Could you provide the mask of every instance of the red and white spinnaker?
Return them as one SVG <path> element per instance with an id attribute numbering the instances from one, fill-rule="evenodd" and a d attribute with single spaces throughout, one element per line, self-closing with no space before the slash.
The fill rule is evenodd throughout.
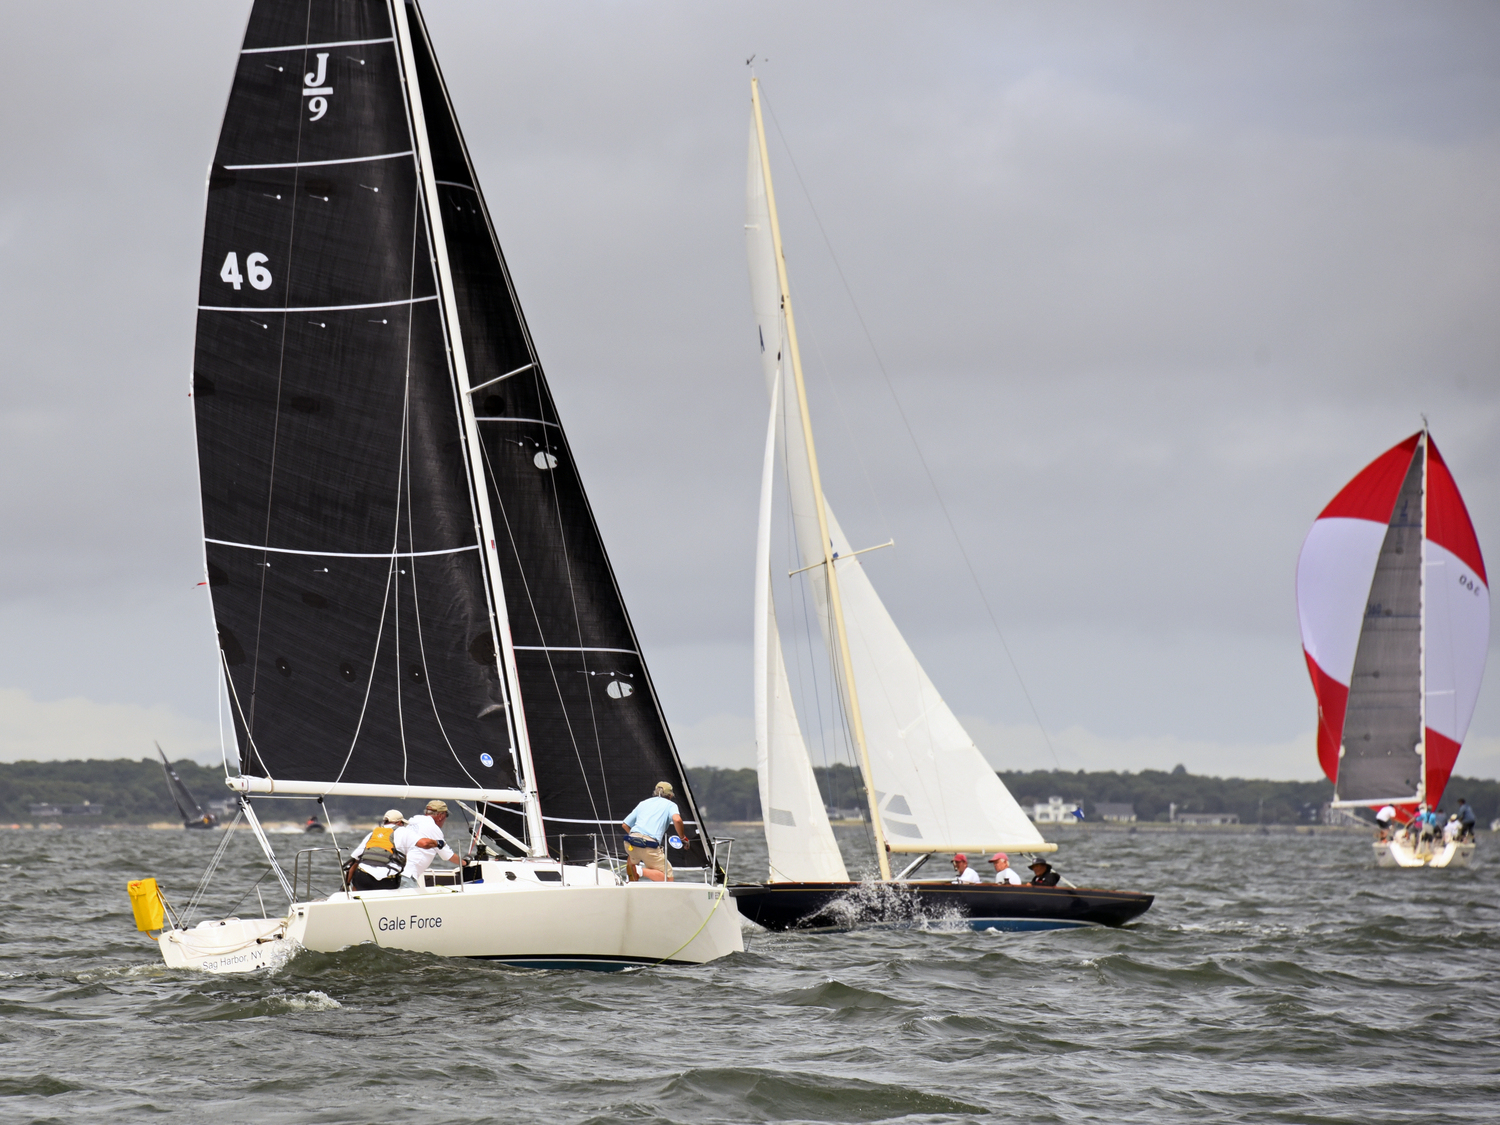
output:
<path id="1" fill-rule="evenodd" d="M 1304 543 L 1297 568 L 1297 601 L 1304 652 L 1318 702 L 1318 754 L 1321 767 L 1335 785 L 1335 803 L 1345 805 L 1414 804 L 1440 802 L 1476 705 L 1487 654 L 1490 611 L 1486 572 L 1475 532 L 1457 486 L 1429 434 L 1423 429 L 1380 456 L 1348 483 L 1321 512 Z"/>

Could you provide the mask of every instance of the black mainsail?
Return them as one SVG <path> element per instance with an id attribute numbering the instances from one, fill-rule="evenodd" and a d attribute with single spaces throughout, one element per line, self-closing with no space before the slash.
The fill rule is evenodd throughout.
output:
<path id="1" fill-rule="evenodd" d="M 559 835 L 606 831 L 660 780 L 671 780 L 699 820 L 523 316 L 418 9 L 377 0 L 256 0 L 209 181 L 194 381 L 208 573 L 243 775 L 287 782 L 535 791 L 551 848 Z"/>

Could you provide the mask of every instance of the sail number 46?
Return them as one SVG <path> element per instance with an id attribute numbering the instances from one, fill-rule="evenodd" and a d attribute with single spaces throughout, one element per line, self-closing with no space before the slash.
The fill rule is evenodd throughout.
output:
<path id="1" fill-rule="evenodd" d="M 253 289 L 263 291 L 270 287 L 273 280 L 271 273 L 266 267 L 269 258 L 264 253 L 253 252 L 246 257 L 245 264 L 249 282 Z M 245 277 L 240 273 L 237 253 L 232 251 L 227 254 L 220 272 L 221 280 L 232 285 L 236 291 L 240 290 Z"/>

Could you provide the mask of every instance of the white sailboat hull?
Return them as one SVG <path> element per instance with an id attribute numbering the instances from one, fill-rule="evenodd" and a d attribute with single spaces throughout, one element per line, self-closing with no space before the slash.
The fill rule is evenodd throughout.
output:
<path id="1" fill-rule="evenodd" d="M 1424 846 L 1415 845 L 1400 838 L 1384 841 L 1375 841 L 1373 846 L 1378 865 L 1382 867 L 1469 867 L 1475 851 L 1475 843 L 1471 841 L 1455 841 Z"/>
<path id="2" fill-rule="evenodd" d="M 365 943 L 440 956 L 488 959 L 533 968 L 610 970 L 666 964 L 701 964 L 744 949 L 738 914 L 724 887 L 689 882 L 618 884 L 611 882 L 573 883 L 580 872 L 592 881 L 594 872 L 569 867 L 567 884 L 542 882 L 524 872 L 514 881 L 501 874 L 481 883 L 390 891 L 338 893 L 321 900 L 294 904 L 284 919 L 210 922 L 186 931 L 166 931 L 159 943 L 168 966 L 225 974 L 277 967 L 300 949 L 331 953 Z"/>

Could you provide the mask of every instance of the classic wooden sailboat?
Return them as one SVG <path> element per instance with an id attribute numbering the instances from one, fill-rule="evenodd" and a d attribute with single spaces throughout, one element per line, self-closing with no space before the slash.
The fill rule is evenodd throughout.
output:
<path id="1" fill-rule="evenodd" d="M 1337 807 L 1395 807 L 1401 822 L 1440 805 L 1476 705 L 1489 647 L 1489 602 L 1486 571 L 1473 526 L 1452 475 L 1425 427 L 1371 462 L 1333 498 L 1316 520 L 1302 548 L 1297 571 L 1297 600 L 1304 652 L 1318 704 L 1318 759 L 1334 788 Z M 1473 857 L 1473 840 L 1424 839 L 1421 830 L 1383 833 L 1373 846 L 1381 866 L 1464 866 Z"/>
<path id="2" fill-rule="evenodd" d="M 770 868 L 766 883 L 732 887 L 744 915 L 773 929 L 906 924 L 924 917 L 962 918 L 974 927 L 1022 930 L 1122 924 L 1149 908 L 1151 895 L 1070 887 L 1017 887 L 892 879 L 891 856 L 913 859 L 903 877 L 933 853 L 1005 851 L 1034 855 L 1054 851 L 1029 820 L 944 702 L 890 617 L 823 495 L 770 172 L 757 79 L 753 79 L 746 224 L 752 295 L 771 407 L 764 455 L 756 571 L 755 628 L 755 695 L 759 781 Z M 772 499 L 778 448 L 784 461 L 795 536 L 864 783 L 879 866 L 879 882 L 851 882 L 823 806 L 793 703 L 776 619 L 770 560 Z"/>
<path id="3" fill-rule="evenodd" d="M 706 961 L 743 948 L 739 918 L 710 878 L 699 817 L 518 302 L 419 9 L 400 0 L 256 0 L 209 179 L 194 380 L 207 570 L 240 769 L 228 778 L 290 904 L 284 917 L 218 920 L 164 932 L 159 945 L 168 964 L 226 972 L 257 968 L 299 947 L 330 952 L 358 942 L 532 966 L 601 968 Z M 291 880 L 259 825 L 255 804 L 269 797 L 379 796 L 395 804 L 438 798 L 465 806 L 485 858 L 458 875 L 429 873 L 419 889 L 309 895 Z M 625 885 L 616 856 L 619 820 L 662 779 L 673 782 L 694 839 L 673 860 L 705 881 Z"/>

